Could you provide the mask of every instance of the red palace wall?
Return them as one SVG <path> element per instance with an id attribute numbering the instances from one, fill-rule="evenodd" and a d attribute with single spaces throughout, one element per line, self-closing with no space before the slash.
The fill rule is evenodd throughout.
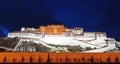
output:
<path id="1" fill-rule="evenodd" d="M 62 34 L 62 31 L 63 33 L 65 29 L 64 25 L 49 25 L 47 26 L 40 26 L 39 28 L 40 32 L 45 32 L 47 34 Z"/>

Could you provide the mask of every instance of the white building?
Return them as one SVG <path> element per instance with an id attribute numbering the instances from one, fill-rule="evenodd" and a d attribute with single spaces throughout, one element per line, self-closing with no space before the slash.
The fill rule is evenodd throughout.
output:
<path id="1" fill-rule="evenodd" d="M 83 28 L 78 28 L 70 29 L 66 28 L 62 33 L 63 34 L 47 34 L 44 32 L 36 31 L 36 29 L 34 28 L 21 28 L 21 31 L 12 32 L 8 33 L 8 37 L 14 38 L 13 37 L 25 38 L 34 39 L 38 39 L 46 44 L 62 45 L 78 46 L 79 45 L 84 48 L 87 47 L 89 47 L 94 48 L 94 47 L 98 48 L 102 48 L 106 46 L 108 46 L 108 49 L 114 49 L 115 47 L 115 42 L 117 42 L 113 39 L 107 38 L 106 33 L 104 32 L 85 32 L 84 33 Z"/>

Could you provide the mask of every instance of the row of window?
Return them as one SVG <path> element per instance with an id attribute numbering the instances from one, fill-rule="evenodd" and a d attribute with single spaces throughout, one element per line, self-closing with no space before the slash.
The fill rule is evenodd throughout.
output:
<path id="1" fill-rule="evenodd" d="M 31 47 L 25 48 L 27 47 L 23 47 L 21 48 L 17 48 L 16 52 L 17 51 L 26 52 L 35 52 L 37 50 L 34 48 L 29 48 Z"/>
<path id="2" fill-rule="evenodd" d="M 27 33 L 9 33 L 9 36 L 16 35 L 24 35 L 22 36 L 26 35 L 30 35 L 41 36 L 41 34 L 37 34 Z"/>

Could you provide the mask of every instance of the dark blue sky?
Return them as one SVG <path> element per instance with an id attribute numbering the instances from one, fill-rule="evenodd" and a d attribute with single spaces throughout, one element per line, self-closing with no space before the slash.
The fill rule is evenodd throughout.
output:
<path id="1" fill-rule="evenodd" d="M 86 30 L 84 31 L 103 31 L 108 33 L 106 34 L 110 37 L 113 37 L 120 41 L 120 5 L 120 1 L 118 0 L 0 0 L 0 36 L 5 36 L 7 33 L 8 32 L 19 30 L 20 30 L 20 28 L 24 26 L 25 27 L 39 27 L 39 25 L 57 24 L 63 24 L 69 28 L 74 27 L 82 27 Z"/>

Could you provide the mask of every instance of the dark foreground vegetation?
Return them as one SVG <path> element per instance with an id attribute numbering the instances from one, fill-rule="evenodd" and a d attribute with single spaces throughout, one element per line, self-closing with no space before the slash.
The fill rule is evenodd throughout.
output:
<path id="1" fill-rule="evenodd" d="M 14 48 L 17 44 L 19 40 L 19 38 L 15 37 L 16 38 L 3 37 L 1 37 L 0 40 L 0 46 L 3 47 L 14 49 Z M 6 51 L 4 49 L 0 48 L 0 52 L 3 51 L 1 52 Z"/>
<path id="2" fill-rule="evenodd" d="M 36 43 L 32 41 L 28 42 L 29 41 L 23 41 L 21 45 L 19 46 L 25 46 L 23 47 L 27 46 L 25 47 L 30 46 L 36 47 L 35 48 L 36 50 L 34 51 L 39 52 L 49 52 L 50 50 L 51 49 L 39 43 Z"/>

